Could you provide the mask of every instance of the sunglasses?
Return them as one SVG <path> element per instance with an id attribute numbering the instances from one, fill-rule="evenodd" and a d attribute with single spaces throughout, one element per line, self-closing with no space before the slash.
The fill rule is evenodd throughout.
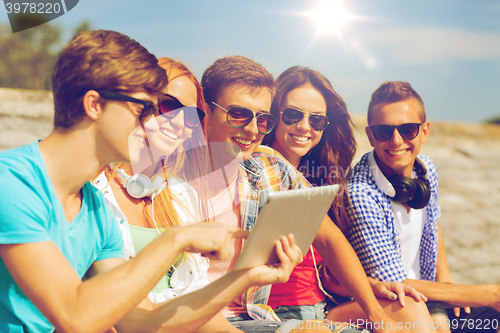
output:
<path id="1" fill-rule="evenodd" d="M 155 104 L 151 101 L 147 101 L 139 99 L 134 98 L 127 95 L 114 92 L 106 90 L 94 90 L 97 92 L 103 97 L 109 100 L 124 101 L 136 103 L 144 105 L 139 118 L 141 122 L 153 115 L 157 112 L 157 108 Z"/>
<path id="2" fill-rule="evenodd" d="M 419 129 L 422 123 L 406 123 L 397 126 L 385 125 L 379 125 L 369 126 L 375 139 L 378 141 L 387 141 L 392 138 L 394 133 L 394 129 L 397 129 L 401 137 L 405 140 L 413 140 L 419 133 Z"/>
<path id="3" fill-rule="evenodd" d="M 170 119 L 174 118 L 178 115 L 180 111 L 184 111 L 184 122 L 185 126 L 192 129 L 198 127 L 203 120 L 205 116 L 205 112 L 197 107 L 185 106 L 176 98 L 167 94 L 165 94 L 159 98 L 159 113 L 164 116 Z"/>
<path id="4" fill-rule="evenodd" d="M 287 108 L 281 112 L 281 120 L 287 125 L 292 125 L 300 122 L 304 117 L 308 118 L 310 126 L 316 131 L 322 131 L 329 125 L 329 118 L 325 115 L 314 113 L 305 113 L 297 109 L 291 108 Z"/>
<path id="5" fill-rule="evenodd" d="M 257 125 L 259 133 L 265 135 L 270 133 L 273 129 L 276 123 L 276 118 L 272 114 L 265 112 L 257 112 L 256 114 L 250 109 L 238 106 L 231 106 L 228 110 L 219 105 L 213 101 L 207 101 L 212 104 L 226 112 L 226 119 L 229 125 L 235 128 L 241 128 L 246 126 L 252 121 L 254 117 L 257 119 Z"/>

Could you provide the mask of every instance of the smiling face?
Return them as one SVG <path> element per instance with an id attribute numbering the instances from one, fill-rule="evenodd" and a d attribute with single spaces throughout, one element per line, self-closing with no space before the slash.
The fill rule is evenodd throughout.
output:
<path id="1" fill-rule="evenodd" d="M 429 134 L 429 122 L 424 122 L 420 127 L 418 135 L 412 140 L 404 140 L 396 129 L 394 132 L 392 138 L 386 141 L 378 141 L 374 138 L 370 128 L 366 127 L 366 132 L 370 142 L 375 151 L 377 158 L 377 162 L 382 172 L 387 176 L 394 174 L 403 175 L 410 178 L 415 159 L 419 152 L 422 144 L 426 142 Z M 411 99 L 393 103 L 382 103 L 378 104 L 373 107 L 373 117 L 371 121 L 370 126 L 385 124 L 387 125 L 396 126 L 407 123 L 422 123 L 422 116 L 421 105 L 414 99 Z"/>
<path id="2" fill-rule="evenodd" d="M 223 142 L 230 143 L 236 149 L 241 150 L 243 160 L 247 160 L 260 144 L 265 136 L 258 132 L 257 121 L 255 117 L 248 125 L 242 128 L 235 128 L 228 124 L 226 120 L 226 112 L 210 103 L 208 105 L 211 111 L 207 115 L 207 135 L 209 142 Z M 261 88 L 254 91 L 245 85 L 239 84 L 234 84 L 224 89 L 217 100 L 215 102 L 227 110 L 233 106 L 238 106 L 250 109 L 255 113 L 260 112 L 265 112 L 269 113 L 272 100 L 271 93 L 267 88 Z M 237 151 L 232 153 L 237 156 Z"/>
<path id="3" fill-rule="evenodd" d="M 170 118 L 160 115 L 153 118 L 144 123 L 147 135 L 154 153 L 156 157 L 170 155 L 183 144 L 186 139 L 191 135 L 193 129 L 186 127 L 184 123 L 184 111 L 181 110 L 174 118 Z M 179 76 L 170 81 L 163 92 L 176 98 L 185 106 L 197 106 L 197 92 L 194 83 L 186 76 Z"/>
<path id="4" fill-rule="evenodd" d="M 284 124 L 280 117 L 275 130 L 275 136 L 271 146 L 278 151 L 291 163 L 297 168 L 301 158 L 320 142 L 323 132 L 314 130 L 310 125 L 308 117 L 304 116 L 299 122 L 291 125 Z M 311 85 L 308 84 L 294 89 L 287 93 L 280 107 L 280 112 L 287 108 L 292 108 L 297 109 L 306 114 L 319 114 L 327 116 L 327 107 L 326 102 L 322 94 Z"/>
<path id="5" fill-rule="evenodd" d="M 107 99 L 101 96 L 107 103 L 98 105 L 103 111 L 98 123 L 99 139 L 99 149 L 104 157 L 102 161 L 127 162 L 138 159 L 139 153 L 144 146 L 143 139 L 134 135 L 140 123 L 140 116 L 144 108 L 142 104 L 126 101 L 120 101 L 111 99 Z M 149 101 L 157 104 L 157 96 L 146 92 L 124 92 L 121 94 L 145 101 Z"/>

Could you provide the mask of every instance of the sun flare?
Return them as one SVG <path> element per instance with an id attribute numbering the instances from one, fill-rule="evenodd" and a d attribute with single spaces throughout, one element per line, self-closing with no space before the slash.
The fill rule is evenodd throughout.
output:
<path id="1" fill-rule="evenodd" d="M 306 14 L 316 22 L 318 31 L 317 32 L 318 35 L 326 32 L 334 32 L 340 39 L 341 35 L 341 31 L 347 22 L 348 22 L 358 18 L 354 15 L 350 14 L 344 6 L 343 0 L 320 0 L 318 6 Z"/>

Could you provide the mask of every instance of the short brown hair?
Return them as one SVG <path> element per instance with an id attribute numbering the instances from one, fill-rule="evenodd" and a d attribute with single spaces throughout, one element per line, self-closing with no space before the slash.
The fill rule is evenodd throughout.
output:
<path id="1" fill-rule="evenodd" d="M 136 41 L 118 32 L 102 30 L 82 32 L 73 38 L 64 48 L 59 55 L 52 74 L 52 87 L 55 111 L 54 122 L 55 127 L 69 128 L 80 122 L 85 114 L 82 102 L 84 94 L 89 90 L 99 89 L 117 91 L 128 91 L 143 90 L 154 94 L 159 93 L 168 82 L 165 70 L 160 67 L 155 56 L 150 53 Z"/>
<path id="2" fill-rule="evenodd" d="M 221 58 L 215 61 L 203 74 L 201 82 L 203 89 L 204 96 L 207 101 L 217 101 L 223 91 L 230 86 L 236 84 L 240 84 L 255 90 L 262 88 L 267 88 L 273 97 L 275 93 L 275 86 L 273 77 L 263 66 L 248 58 L 238 55 Z"/>
<path id="3" fill-rule="evenodd" d="M 367 119 L 369 126 L 373 118 L 373 109 L 375 105 L 382 103 L 394 103 L 411 99 L 415 100 L 421 105 L 422 122 L 426 122 L 426 116 L 424 104 L 421 98 L 415 90 L 411 86 L 408 82 L 400 81 L 388 81 L 381 84 L 379 88 L 372 94 L 370 102 L 368 108 L 368 112 Z"/>

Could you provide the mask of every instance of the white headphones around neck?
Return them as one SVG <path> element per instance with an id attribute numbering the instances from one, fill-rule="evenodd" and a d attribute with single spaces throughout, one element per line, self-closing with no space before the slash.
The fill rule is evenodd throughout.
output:
<path id="1" fill-rule="evenodd" d="M 116 167 L 112 164 L 109 164 L 111 168 L 115 168 L 120 179 L 124 180 L 123 181 L 123 186 L 131 197 L 139 199 L 147 196 L 152 199 L 158 195 L 166 186 L 166 181 L 160 175 L 156 175 L 151 179 L 143 174 L 136 174 L 132 176 L 128 175 L 124 170 Z"/>

